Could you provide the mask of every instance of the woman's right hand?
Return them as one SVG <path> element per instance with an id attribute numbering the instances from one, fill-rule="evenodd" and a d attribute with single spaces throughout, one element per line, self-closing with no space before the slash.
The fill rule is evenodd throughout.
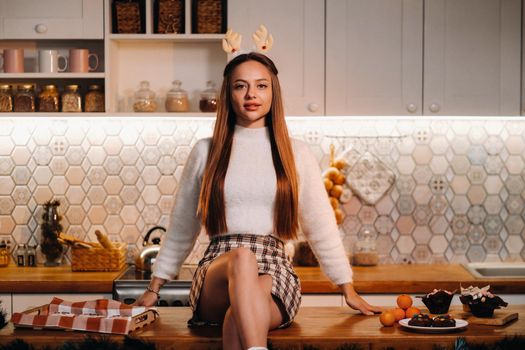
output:
<path id="1" fill-rule="evenodd" d="M 146 290 L 139 299 L 135 301 L 134 306 L 144 306 L 148 307 L 157 305 L 158 297 L 156 293 Z"/>

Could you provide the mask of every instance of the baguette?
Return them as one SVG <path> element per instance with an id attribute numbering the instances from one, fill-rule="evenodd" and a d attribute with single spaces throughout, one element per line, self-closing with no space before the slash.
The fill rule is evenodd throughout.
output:
<path id="1" fill-rule="evenodd" d="M 97 239 L 102 246 L 106 249 L 112 249 L 114 248 L 112 243 L 107 236 L 100 231 L 98 230 L 95 231 L 95 232 Z"/>

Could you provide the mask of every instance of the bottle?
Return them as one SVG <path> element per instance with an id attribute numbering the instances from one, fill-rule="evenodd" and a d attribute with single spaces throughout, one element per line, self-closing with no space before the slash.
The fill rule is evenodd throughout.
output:
<path id="1" fill-rule="evenodd" d="M 27 258 L 26 265 L 31 267 L 35 267 L 36 265 L 36 249 L 37 245 L 28 245 L 27 252 Z"/>
<path id="2" fill-rule="evenodd" d="M 12 112 L 13 110 L 13 98 L 12 94 L 11 85 L 7 84 L 1 84 L 0 87 L 0 112 Z"/>
<path id="3" fill-rule="evenodd" d="M 171 112 L 186 112 L 189 110 L 189 106 L 187 92 L 181 88 L 181 81 L 177 80 L 172 82 L 173 87 L 168 92 L 166 98 L 165 105 L 166 111 Z"/>
<path id="4" fill-rule="evenodd" d="M 201 94 L 201 98 L 199 103 L 200 111 L 203 112 L 215 112 L 217 109 L 217 92 L 215 88 L 215 83 L 212 81 L 208 81 L 207 84 L 207 89 L 202 92 Z"/>
<path id="5" fill-rule="evenodd" d="M 134 99 L 133 110 L 136 112 L 155 112 L 157 108 L 157 104 L 155 100 L 155 94 L 149 87 L 149 81 L 140 81 L 140 89 L 136 91 L 134 95 Z"/>
<path id="6" fill-rule="evenodd" d="M 14 109 L 13 107 L 14 112 L 35 112 L 35 96 L 34 89 L 33 85 L 29 84 L 24 84 L 19 86 L 14 96 L 13 101 Z"/>
<path id="7" fill-rule="evenodd" d="M 18 244 L 15 254 L 16 254 L 17 261 L 17 265 L 20 266 L 26 266 L 26 245 L 24 244 Z"/>
<path id="8" fill-rule="evenodd" d="M 57 89 L 55 85 L 50 84 L 44 86 L 39 96 L 39 103 L 38 101 L 39 109 L 38 107 L 39 112 L 59 112 L 59 94 Z"/>
<path id="9" fill-rule="evenodd" d="M 104 92 L 101 85 L 95 84 L 89 85 L 88 91 L 85 96 L 85 112 L 105 112 L 105 99 Z"/>
<path id="10" fill-rule="evenodd" d="M 80 94 L 78 85 L 66 85 L 63 92 L 61 97 L 62 105 L 62 112 L 82 112 L 82 99 Z"/>
<path id="11" fill-rule="evenodd" d="M 6 242 L 3 239 L 0 243 L 0 267 L 4 267 L 8 266 L 9 262 L 9 253 Z"/>
<path id="12" fill-rule="evenodd" d="M 375 239 L 376 233 L 372 230 L 374 229 L 364 228 L 360 235 L 358 235 L 358 240 L 355 245 L 354 249 L 353 262 L 354 265 L 365 266 L 374 266 L 378 264 L 378 254 L 376 248 L 376 243 Z"/>

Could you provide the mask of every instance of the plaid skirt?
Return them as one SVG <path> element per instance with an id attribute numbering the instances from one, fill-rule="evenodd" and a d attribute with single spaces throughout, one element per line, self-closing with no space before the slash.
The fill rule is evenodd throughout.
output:
<path id="1" fill-rule="evenodd" d="M 189 301 L 191 307 L 193 311 L 193 317 L 188 322 L 188 326 L 210 325 L 211 323 L 199 320 L 196 311 L 205 277 L 208 268 L 214 260 L 221 255 L 236 248 L 242 247 L 249 248 L 255 255 L 257 259 L 259 274 L 269 274 L 272 278 L 272 295 L 280 301 L 282 307 L 286 313 L 285 318 L 279 328 L 287 327 L 293 320 L 298 310 L 301 300 L 300 284 L 299 279 L 286 256 L 284 249 L 284 243 L 276 237 L 269 235 L 239 234 L 231 234 L 212 237 L 209 245 L 195 272 L 190 292 Z"/>

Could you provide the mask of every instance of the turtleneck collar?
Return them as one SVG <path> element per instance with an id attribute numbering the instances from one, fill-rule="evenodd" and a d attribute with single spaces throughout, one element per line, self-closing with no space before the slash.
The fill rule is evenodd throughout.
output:
<path id="1" fill-rule="evenodd" d="M 253 128 L 249 128 L 243 127 L 237 124 L 235 125 L 234 134 L 235 138 L 239 139 L 248 140 L 256 140 L 265 139 L 269 140 L 269 128 L 267 127 Z"/>

